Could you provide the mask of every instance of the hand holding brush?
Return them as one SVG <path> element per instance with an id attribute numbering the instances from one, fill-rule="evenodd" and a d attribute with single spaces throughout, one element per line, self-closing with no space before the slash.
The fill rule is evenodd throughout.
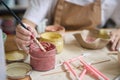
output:
<path id="1" fill-rule="evenodd" d="M 27 45 L 28 47 L 32 42 L 33 44 L 33 40 L 40 48 L 41 49 L 45 52 L 46 50 L 44 48 L 36 38 L 37 33 L 35 29 L 26 24 L 25 24 L 28 29 L 28 30 L 24 28 L 19 25 L 17 26 L 16 31 L 16 38 L 15 39 L 17 40 L 15 40 L 18 46 L 19 47 L 24 50 L 24 51 L 28 53 L 30 51 L 27 49 Z"/>
<path id="2" fill-rule="evenodd" d="M 42 45 L 41 44 L 32 33 L 32 32 L 36 32 L 35 29 L 31 29 L 30 31 L 29 27 L 26 27 L 22 22 L 20 18 L 3 2 L 5 1 L 0 0 L 0 3 L 4 5 L 7 9 L 13 16 L 16 20 L 17 22 L 18 20 L 18 22 L 21 26 L 22 27 L 17 27 L 16 30 L 16 36 L 17 34 L 16 38 L 17 36 L 16 41 L 18 42 L 18 46 L 20 44 L 22 45 L 20 47 L 26 51 L 27 49 L 26 50 L 26 45 L 29 45 L 31 41 L 31 37 L 33 41 L 45 52 L 46 51 Z"/>

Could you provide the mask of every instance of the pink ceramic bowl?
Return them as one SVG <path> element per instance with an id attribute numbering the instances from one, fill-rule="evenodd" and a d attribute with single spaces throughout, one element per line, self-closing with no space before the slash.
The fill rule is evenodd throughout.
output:
<path id="1" fill-rule="evenodd" d="M 49 25 L 51 26 L 47 26 L 45 30 L 47 32 L 57 32 L 63 36 L 64 36 L 65 30 L 66 29 L 62 26 L 58 25 Z"/>

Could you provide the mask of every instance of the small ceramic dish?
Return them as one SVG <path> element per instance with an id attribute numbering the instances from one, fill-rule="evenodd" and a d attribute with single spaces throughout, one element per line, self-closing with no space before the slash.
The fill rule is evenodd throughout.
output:
<path id="1" fill-rule="evenodd" d="M 11 62 L 24 61 L 26 59 L 27 55 L 24 51 L 9 51 L 11 52 L 6 52 L 5 57 L 6 55 L 6 60 L 7 62 Z"/>
<path id="2" fill-rule="evenodd" d="M 64 36 L 65 30 L 66 29 L 62 26 L 58 25 L 49 25 L 51 26 L 47 26 L 45 30 L 47 32 L 57 32 L 63 36 Z"/>
<path id="3" fill-rule="evenodd" d="M 19 79 L 6 79 L 9 80 L 32 80 L 30 76 L 31 75 L 28 75 L 23 78 Z"/>
<path id="4" fill-rule="evenodd" d="M 108 31 L 102 30 L 83 30 L 79 33 L 75 33 L 74 36 L 78 42 L 79 42 L 82 47 L 90 49 L 99 49 L 105 47 L 109 42 L 110 41 L 109 36 L 107 32 Z"/>
<path id="5" fill-rule="evenodd" d="M 6 68 L 7 72 L 7 75 L 8 79 L 14 79 L 12 80 L 16 79 L 14 80 L 18 79 L 26 78 L 24 77 L 31 74 L 30 73 L 32 69 L 32 68 L 29 64 L 25 63 L 17 62 L 12 63 L 8 64 Z"/>

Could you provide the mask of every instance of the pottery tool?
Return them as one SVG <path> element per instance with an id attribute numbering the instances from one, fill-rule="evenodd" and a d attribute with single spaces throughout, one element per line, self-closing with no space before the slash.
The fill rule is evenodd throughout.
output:
<path id="1" fill-rule="evenodd" d="M 64 66 L 65 64 L 67 66 L 69 71 L 79 80 L 83 80 L 82 79 L 86 73 L 86 72 L 90 73 L 96 78 L 99 80 L 109 80 L 109 79 L 95 68 L 92 66 L 86 63 L 82 58 L 82 56 L 78 56 L 80 57 L 70 59 L 70 60 L 64 62 Z M 73 62 L 74 61 L 75 61 L 78 60 L 82 63 L 83 69 L 83 70 L 79 77 L 76 75 L 76 73 L 71 67 L 69 63 Z"/>
<path id="2" fill-rule="evenodd" d="M 100 80 L 110 80 L 100 72 L 95 68 L 92 66 L 86 63 L 82 58 L 82 56 L 79 57 L 80 62 L 84 65 L 85 69 L 86 69 L 94 74 L 94 76 L 98 78 Z"/>
<path id="3" fill-rule="evenodd" d="M 65 60 L 64 65 L 66 65 L 68 70 L 69 71 L 75 76 L 77 80 L 79 80 L 79 78 L 77 74 L 73 68 L 71 67 L 69 62 L 66 61 Z"/>
<path id="4" fill-rule="evenodd" d="M 93 65 L 98 64 L 110 61 L 112 60 L 108 59 L 106 60 L 104 60 L 92 63 L 90 64 Z"/>
<path id="5" fill-rule="evenodd" d="M 61 70 L 54 72 L 52 72 L 40 75 L 43 76 L 51 75 L 58 74 L 63 72 L 67 72 L 69 70 L 67 69 L 65 70 Z M 105 60 L 104 60 L 92 63 L 90 64 L 93 65 L 98 64 L 110 61 L 109 59 Z M 72 63 L 72 67 L 73 66 L 76 67 L 72 69 L 78 69 L 83 70 L 80 68 L 84 67 L 82 65 L 76 66 L 74 66 Z M 86 74 L 86 70 L 84 70 L 79 76 L 80 78 L 78 79 L 82 79 L 83 78 L 82 75 L 84 75 L 85 72 Z M 56 68 L 63 65 L 64 62 L 63 61 L 59 64 L 57 64 L 55 68 Z M 81 75 L 81 78 L 80 76 Z"/>
<path id="6" fill-rule="evenodd" d="M 0 1 L 7 9 L 14 17 L 21 25 L 23 27 L 29 31 L 29 30 L 21 21 L 21 19 L 9 8 L 2 0 Z M 36 36 L 31 35 L 31 37 L 38 46 L 45 52 L 46 52 L 45 48 L 41 45 L 43 44 L 39 44 L 41 43 L 34 37 Z"/>
<path id="7" fill-rule="evenodd" d="M 108 52 L 108 55 L 117 55 L 118 53 L 118 51 L 112 51 Z"/>

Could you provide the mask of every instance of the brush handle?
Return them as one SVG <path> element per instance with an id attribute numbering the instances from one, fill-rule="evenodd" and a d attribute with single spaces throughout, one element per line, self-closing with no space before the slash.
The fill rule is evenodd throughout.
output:
<path id="1" fill-rule="evenodd" d="M 33 36 L 30 37 L 32 37 L 34 41 L 39 47 L 40 48 L 45 52 L 46 52 L 46 51 L 42 44 Z"/>

